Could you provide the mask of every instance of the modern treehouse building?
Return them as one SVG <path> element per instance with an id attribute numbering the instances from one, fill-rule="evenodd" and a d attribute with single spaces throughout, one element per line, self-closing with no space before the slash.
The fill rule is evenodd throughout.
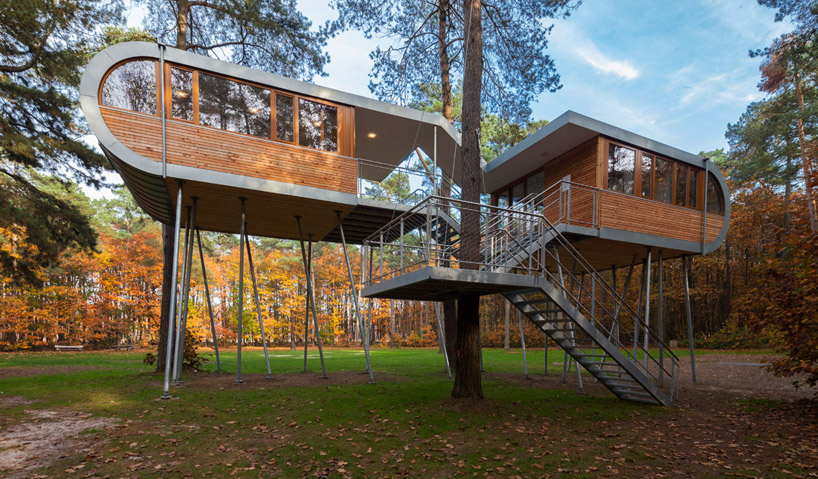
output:
<path id="1" fill-rule="evenodd" d="M 650 305 L 650 266 L 655 251 L 660 267 L 664 259 L 711 252 L 724 240 L 729 217 L 726 186 L 720 172 L 706 160 L 569 111 L 483 168 L 485 192 L 491 194 L 491 205 L 461 202 L 455 184 L 460 172 L 459 134 L 442 117 L 274 75 L 154 44 L 133 42 L 112 46 L 96 56 L 87 67 L 81 86 L 82 109 L 101 147 L 142 208 L 155 219 L 174 226 L 177 249 L 185 226 L 180 286 L 173 309 L 168 357 L 175 356 L 172 379 L 180 381 L 182 343 L 194 239 L 200 229 L 240 234 L 242 258 L 248 234 L 301 240 L 308 290 L 308 305 L 321 351 L 311 283 L 311 242 L 324 240 L 363 245 L 363 296 L 434 301 L 455 298 L 464 288 L 484 294 L 502 293 L 572 357 L 620 398 L 671 405 L 677 360 L 650 327 L 650 308 L 631 307 L 599 272 L 646 263 L 645 304 Z M 468 209 L 481 214 L 480 258 L 460 258 L 459 218 Z M 390 175 L 421 176 L 408 184 L 421 190 L 397 198 L 379 187 Z M 416 153 L 424 168 L 418 173 L 401 168 L 400 163 Z M 368 337 L 366 324 L 357 308 L 360 337 Z M 357 298 L 356 282 L 346 257 L 353 297 Z M 241 381 L 241 342 L 236 380 Z M 167 395 L 171 371 L 168 367 L 165 388 Z M 179 273 L 174 265 L 174 292 Z M 248 257 L 254 287 L 253 260 Z M 369 374 L 368 343 L 364 341 Z"/>

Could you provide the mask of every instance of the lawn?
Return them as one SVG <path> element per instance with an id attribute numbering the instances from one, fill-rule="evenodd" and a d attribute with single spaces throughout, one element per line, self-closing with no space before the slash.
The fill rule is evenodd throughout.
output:
<path id="1" fill-rule="evenodd" d="M 303 373 L 303 351 L 270 349 L 274 380 L 265 380 L 264 356 L 260 348 L 243 351 L 243 384 L 234 384 L 235 351 L 225 351 L 222 357 L 224 372 L 217 375 L 211 351 L 201 352 L 210 359 L 202 373 L 185 373 L 185 383 L 172 389 L 173 400 L 160 400 L 162 377 L 140 361 L 144 353 L 133 352 L 29 353 L 0 355 L 0 401 L 7 401 L 0 419 L 0 428 L 11 430 L 39 420 L 38 411 L 57 412 L 65 417 L 108 418 L 108 424 L 81 430 L 77 444 L 52 462 L 32 472 L 42 476 L 121 477 L 525 477 L 674 476 L 721 477 L 723 473 L 739 471 L 750 477 L 788 477 L 815 472 L 813 460 L 782 466 L 783 459 L 768 452 L 786 441 L 786 422 L 795 403 L 767 398 L 726 398 L 722 410 L 711 410 L 715 423 L 781 416 L 783 438 L 748 435 L 745 442 L 727 437 L 722 440 L 742 443 L 719 457 L 718 462 L 729 467 L 709 468 L 706 461 L 685 460 L 698 454 L 677 455 L 685 440 L 660 437 L 669 424 L 675 427 L 707 419 L 694 408 L 665 409 L 620 401 L 588 378 L 584 395 L 577 394 L 574 374 L 565 385 L 560 383 L 562 353 L 550 351 L 549 377 L 542 376 L 543 350 L 529 352 L 530 381 L 522 378 L 522 356 L 519 350 L 485 349 L 484 401 L 455 401 L 450 399 L 451 383 L 446 377 L 442 356 L 432 349 L 372 349 L 372 361 L 378 384 L 368 384 L 361 350 L 326 350 L 327 379 L 321 379 L 317 351 L 310 348 L 309 373 Z"/>

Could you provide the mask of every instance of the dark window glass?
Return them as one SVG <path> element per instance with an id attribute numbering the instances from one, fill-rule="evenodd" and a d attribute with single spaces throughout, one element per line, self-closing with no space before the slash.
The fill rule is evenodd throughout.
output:
<path id="1" fill-rule="evenodd" d="M 713 214 L 724 215 L 724 207 L 721 189 L 717 182 L 712 174 L 708 174 L 707 187 L 707 212 Z"/>
<path id="2" fill-rule="evenodd" d="M 193 121 L 193 89 L 192 85 L 193 79 L 193 75 L 192 71 L 175 68 L 171 68 L 171 117 L 189 121 Z"/>
<path id="3" fill-rule="evenodd" d="M 523 183 L 518 183 L 512 187 L 512 202 L 511 200 L 512 205 L 518 204 L 523 199 L 524 195 L 524 188 Z"/>
<path id="4" fill-rule="evenodd" d="M 676 187 L 675 204 L 681 206 L 685 206 L 687 198 L 687 188 L 688 168 L 686 165 L 678 164 L 676 166 Z"/>
<path id="5" fill-rule="evenodd" d="M 269 138 L 271 125 L 270 100 L 270 91 L 262 88 L 240 83 L 227 79 L 211 75 L 199 73 L 199 114 L 200 124 L 235 132 L 256 136 Z"/>
<path id="6" fill-rule="evenodd" d="M 625 193 L 633 194 L 634 190 L 634 180 L 635 150 L 616 145 L 611 144 L 609 150 L 608 189 Z"/>
<path id="7" fill-rule="evenodd" d="M 508 198 L 507 193 L 503 192 L 503 193 L 499 194 L 497 200 L 497 206 L 501 208 L 507 208 L 508 206 Z"/>
<path id="8" fill-rule="evenodd" d="M 699 170 L 694 169 L 690 168 L 689 184 L 688 191 L 688 201 L 687 205 L 693 208 L 697 208 L 698 188 Z"/>
<path id="9" fill-rule="evenodd" d="M 293 111 L 294 105 L 292 97 L 278 94 L 276 94 L 276 139 L 289 142 L 294 142 L 294 113 Z"/>
<path id="10" fill-rule="evenodd" d="M 653 157 L 646 154 L 642 154 L 641 167 L 641 194 L 643 198 L 651 198 L 653 181 Z"/>
<path id="11" fill-rule="evenodd" d="M 122 64 L 110 73 L 106 79 L 102 89 L 102 98 L 101 103 L 105 105 L 153 115 L 157 114 L 156 66 L 154 61 L 148 60 L 138 60 Z"/>
<path id="12" fill-rule="evenodd" d="M 529 196 L 533 194 L 538 195 L 544 191 L 545 182 L 544 173 L 542 170 L 526 179 L 526 191 Z"/>
<path id="13" fill-rule="evenodd" d="M 654 199 L 661 202 L 672 203 L 673 171 L 674 163 L 668 160 L 657 158 L 655 160 L 655 188 Z"/>
<path id="14" fill-rule="evenodd" d="M 337 133 L 337 108 L 319 103 L 303 99 L 299 99 L 298 107 L 299 125 L 299 144 L 311 148 L 319 149 L 327 151 L 337 151 L 338 144 Z"/>

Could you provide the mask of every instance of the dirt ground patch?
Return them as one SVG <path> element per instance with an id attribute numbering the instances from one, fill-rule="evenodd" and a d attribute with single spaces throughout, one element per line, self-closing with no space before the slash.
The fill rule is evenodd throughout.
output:
<path id="1" fill-rule="evenodd" d="M 27 376 L 44 375 L 54 375 L 66 373 L 93 370 L 100 369 L 96 366 L 86 365 L 55 365 L 53 366 L 36 366 L 17 368 L 0 368 L 0 378 Z"/>
<path id="2" fill-rule="evenodd" d="M 26 410 L 27 420 L 0 432 L 0 474 L 9 479 L 29 477 L 32 470 L 50 464 L 61 457 L 78 456 L 92 452 L 93 435 L 83 438 L 82 434 L 94 431 L 101 431 L 114 427 L 115 421 L 109 418 L 102 418 L 67 410 Z M 15 398 L 4 398 L 2 408 L 13 405 L 26 404 L 26 401 Z"/>
<path id="3" fill-rule="evenodd" d="M 255 389 L 307 386 L 344 385 L 365 384 L 369 383 L 369 375 L 358 371 L 330 372 L 327 378 L 322 378 L 320 373 L 313 372 L 301 373 L 288 373 L 274 374 L 272 379 L 267 379 L 266 375 L 253 374 L 247 375 L 242 375 L 242 383 L 235 383 L 236 375 L 218 374 L 209 374 L 187 375 L 187 379 L 182 383 L 181 387 L 188 387 L 200 390 Z M 394 382 L 400 382 L 406 380 L 402 376 L 379 373 L 375 371 L 375 381 Z"/>

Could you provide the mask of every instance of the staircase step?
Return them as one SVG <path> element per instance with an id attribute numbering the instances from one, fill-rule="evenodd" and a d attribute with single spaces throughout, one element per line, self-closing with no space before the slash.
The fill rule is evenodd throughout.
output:
<path id="1" fill-rule="evenodd" d="M 530 305 L 540 303 L 550 302 L 551 300 L 548 298 L 541 298 L 543 299 L 538 299 L 528 300 L 516 302 L 515 303 L 518 307 L 521 305 Z"/>
<path id="2" fill-rule="evenodd" d="M 608 381 L 612 380 L 619 381 L 623 381 L 633 383 L 637 383 L 639 382 L 634 379 L 632 379 L 628 377 L 617 377 L 605 375 L 599 375 L 595 376 L 601 381 Z"/>
<path id="3" fill-rule="evenodd" d="M 662 405 L 660 402 L 655 399 L 652 400 L 639 398 L 637 397 L 632 397 L 625 395 L 624 394 L 622 398 L 630 401 L 647 404 L 652 405 Z"/>

